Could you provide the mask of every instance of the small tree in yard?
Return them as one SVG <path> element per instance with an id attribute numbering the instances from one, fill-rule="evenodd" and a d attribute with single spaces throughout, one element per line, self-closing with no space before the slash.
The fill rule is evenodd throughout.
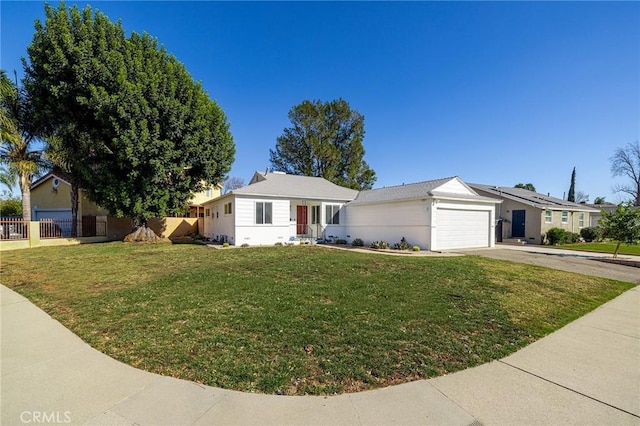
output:
<path id="1" fill-rule="evenodd" d="M 603 237 L 611 239 L 618 242 L 614 253 L 616 259 L 621 243 L 630 244 L 637 244 L 640 239 L 640 209 L 634 209 L 631 202 L 619 204 L 616 210 L 608 212 L 603 211 L 602 216 L 599 222 L 602 232 Z"/>

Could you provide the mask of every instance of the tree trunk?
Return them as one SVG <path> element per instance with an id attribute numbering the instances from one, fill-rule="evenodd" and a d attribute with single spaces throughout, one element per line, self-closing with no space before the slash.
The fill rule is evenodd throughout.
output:
<path id="1" fill-rule="evenodd" d="M 618 253 L 621 243 L 621 241 L 617 241 L 616 249 L 615 249 L 614 253 L 613 258 L 617 258 Z"/>
<path id="2" fill-rule="evenodd" d="M 79 187 L 74 178 L 71 183 L 71 194 L 70 192 L 71 200 L 71 212 L 72 218 L 71 235 L 72 239 L 77 237 L 78 223 L 79 194 Z"/>
<path id="3" fill-rule="evenodd" d="M 22 214 L 23 220 L 27 221 L 31 221 L 31 209 L 30 190 L 31 180 L 29 174 L 20 174 L 20 186 L 22 201 Z"/>

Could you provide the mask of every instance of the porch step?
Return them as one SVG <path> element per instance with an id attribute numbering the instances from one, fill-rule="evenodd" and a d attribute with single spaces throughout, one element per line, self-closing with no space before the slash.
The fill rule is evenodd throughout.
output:
<path id="1" fill-rule="evenodd" d="M 504 240 L 503 238 L 502 244 L 517 245 L 525 245 L 529 243 L 523 238 L 505 238 Z"/>

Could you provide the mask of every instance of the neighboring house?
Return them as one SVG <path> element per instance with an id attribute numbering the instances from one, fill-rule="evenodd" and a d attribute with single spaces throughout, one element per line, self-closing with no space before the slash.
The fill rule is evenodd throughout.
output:
<path id="1" fill-rule="evenodd" d="M 366 244 L 380 240 L 393 244 L 400 241 L 404 237 L 408 243 L 432 251 L 463 248 L 493 247 L 495 243 L 495 207 L 501 201 L 479 195 L 458 177 L 451 177 L 436 180 L 363 191 L 359 193 L 356 199 L 347 205 L 346 210 L 348 232 L 351 237 L 363 239 Z"/>
<path id="2" fill-rule="evenodd" d="M 279 172 L 264 173 L 256 172 L 248 185 L 204 203 L 205 215 L 203 235 L 214 240 L 228 242 L 235 245 L 272 245 L 279 242 L 286 243 L 295 238 L 322 238 L 330 235 L 341 236 L 345 235 L 345 219 L 343 206 L 357 196 L 358 191 L 338 186 L 322 178 L 292 175 Z"/>
<path id="3" fill-rule="evenodd" d="M 322 238 L 332 240 L 361 238 L 367 243 L 376 240 L 383 240 L 392 244 L 404 237 L 410 243 L 429 250 L 480 247 L 492 247 L 494 243 L 494 206 L 501 201 L 480 196 L 457 177 L 360 192 L 336 185 L 322 178 L 290 175 L 279 172 L 265 173 L 257 172 L 248 185 L 205 203 L 204 236 L 237 245 L 269 245 L 307 238 Z"/>
<path id="4" fill-rule="evenodd" d="M 62 173 L 56 173 L 50 172 L 38 179 L 32 184 L 31 189 L 32 220 L 51 219 L 71 219 L 71 182 L 69 177 Z M 78 218 L 82 218 L 82 216 L 107 216 L 107 210 L 100 207 L 88 200 L 85 193 L 81 190 L 79 195 Z"/>
<path id="5" fill-rule="evenodd" d="M 504 202 L 496 206 L 496 238 L 499 242 L 505 239 L 517 238 L 529 243 L 540 244 L 544 243 L 544 236 L 550 228 L 561 228 L 569 232 L 579 233 L 581 228 L 590 226 L 590 215 L 599 211 L 584 204 L 578 204 L 524 189 L 508 187 L 502 187 L 479 184 L 468 184 L 481 195 L 502 200 Z"/>
<path id="6" fill-rule="evenodd" d="M 602 215 L 602 211 L 609 212 L 617 210 L 617 205 L 613 204 L 582 204 L 595 210 L 595 212 L 590 213 L 590 222 L 589 226 L 594 227 L 599 226 L 599 221 Z"/>
<path id="7" fill-rule="evenodd" d="M 190 204 L 189 213 L 188 217 L 204 218 L 204 209 L 203 205 L 208 201 L 221 196 L 222 185 L 218 184 L 207 186 L 203 191 L 202 191 L 195 194 Z"/>
<path id="8" fill-rule="evenodd" d="M 71 179 L 63 173 L 55 172 L 50 172 L 34 182 L 31 187 L 32 220 L 46 219 L 71 219 Z M 204 217 L 203 203 L 207 201 L 220 196 L 222 185 L 213 185 L 200 192 L 195 194 L 190 204 L 189 217 Z M 109 211 L 98 206 L 87 198 L 84 191 L 80 189 L 78 212 L 79 219 L 85 216 L 107 216 Z"/>

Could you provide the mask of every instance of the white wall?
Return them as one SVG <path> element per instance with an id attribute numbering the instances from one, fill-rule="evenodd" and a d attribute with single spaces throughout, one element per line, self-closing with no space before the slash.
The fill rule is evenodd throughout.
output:
<path id="1" fill-rule="evenodd" d="M 373 241 L 386 241 L 392 246 L 404 237 L 409 244 L 416 245 L 426 250 L 430 249 L 430 216 L 431 202 L 422 200 L 411 200 L 401 202 L 373 204 L 347 205 L 345 210 L 348 223 L 347 230 L 351 240 L 357 238 L 362 239 L 367 247 Z"/>
<path id="2" fill-rule="evenodd" d="M 204 226 L 203 235 L 208 238 L 221 240 L 223 237 L 231 244 L 235 244 L 235 222 L 236 202 L 235 197 L 227 197 L 207 203 L 205 203 L 203 207 L 205 211 Z M 224 204 L 229 203 L 230 201 L 232 205 L 232 213 L 224 215 Z M 208 217 L 206 214 L 206 209 L 210 209 Z"/>
<path id="3" fill-rule="evenodd" d="M 262 198 L 243 198 L 236 196 L 236 236 L 234 244 L 237 245 L 248 244 L 253 246 L 258 245 L 272 245 L 279 242 L 284 244 L 290 240 L 290 200 Z M 255 214 L 256 202 L 268 202 L 272 203 L 272 224 L 256 224 Z"/>

